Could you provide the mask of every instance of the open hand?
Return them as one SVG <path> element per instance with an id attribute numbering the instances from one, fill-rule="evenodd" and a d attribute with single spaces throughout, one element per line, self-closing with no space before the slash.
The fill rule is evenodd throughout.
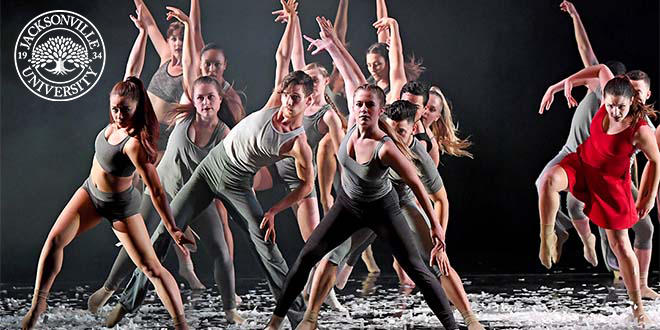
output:
<path id="1" fill-rule="evenodd" d="M 194 241 L 191 240 L 185 236 L 184 232 L 180 229 L 176 227 L 172 229 L 171 228 L 170 234 L 178 248 L 182 251 L 183 254 L 187 256 L 189 255 L 188 249 L 183 245 L 188 244 L 194 244 Z"/>
<path id="2" fill-rule="evenodd" d="M 554 100 L 554 96 L 555 92 L 554 88 L 552 86 L 547 89 L 547 90 L 544 95 L 539 109 L 539 114 L 542 114 L 550 108 Z"/>
<path id="3" fill-rule="evenodd" d="M 143 19 L 142 14 L 142 5 L 139 5 L 136 10 L 136 16 L 130 15 L 129 13 L 129 17 L 133 22 L 137 28 L 141 31 L 145 30 L 146 26 L 146 24 Z"/>
<path id="4" fill-rule="evenodd" d="M 567 101 L 568 107 L 570 108 L 574 107 L 578 105 L 578 102 L 573 98 L 571 94 L 573 86 L 573 82 L 569 79 L 565 79 L 564 86 L 564 94 Z"/>
<path id="5" fill-rule="evenodd" d="M 171 20 L 173 18 L 177 19 L 179 21 L 184 24 L 189 22 L 189 17 L 181 10 L 175 7 L 171 6 L 165 6 L 168 11 L 166 15 L 167 16 L 167 20 Z"/>
<path id="6" fill-rule="evenodd" d="M 274 220 L 275 214 L 273 213 L 269 210 L 264 214 L 263 219 L 260 225 L 260 229 L 266 229 L 266 232 L 264 236 L 264 241 L 268 242 L 271 237 L 272 237 L 272 243 L 276 245 L 276 240 L 275 225 Z"/>
<path id="7" fill-rule="evenodd" d="M 399 23 L 393 18 L 389 17 L 384 17 L 373 23 L 373 27 L 377 29 L 377 33 L 379 33 L 394 26 Z"/>

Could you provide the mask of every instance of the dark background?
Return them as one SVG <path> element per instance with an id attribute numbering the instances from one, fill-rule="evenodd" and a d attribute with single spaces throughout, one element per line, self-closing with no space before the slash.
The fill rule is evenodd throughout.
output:
<path id="1" fill-rule="evenodd" d="M 537 199 L 534 182 L 542 167 L 559 151 L 566 138 L 572 114 L 559 94 L 551 111 L 542 117 L 536 113 L 542 96 L 549 85 L 582 68 L 569 15 L 559 10 L 559 1 L 489 0 L 467 1 L 388 1 L 389 13 L 399 21 L 405 52 L 423 58 L 428 71 L 421 78 L 440 86 L 453 103 L 455 119 L 460 122 L 461 136 L 471 136 L 475 160 L 443 157 L 440 170 L 448 190 L 451 205 L 448 244 L 451 261 L 460 274 L 545 272 L 538 259 L 539 233 Z M 90 170 L 95 135 L 108 121 L 108 91 L 123 75 L 125 63 L 137 32 L 127 15 L 135 9 L 131 0 L 117 1 L 94 1 L 2 2 L 1 223 L 1 263 L 0 282 L 33 282 L 39 252 L 53 222 Z M 35 16 L 54 9 L 72 10 L 87 17 L 99 30 L 105 42 L 107 62 L 102 77 L 93 90 L 72 102 L 48 102 L 31 93 L 20 81 L 14 67 L 12 52 L 20 30 Z M 274 23 L 270 12 L 279 8 L 278 1 L 201 1 L 204 39 L 224 46 L 230 64 L 224 76 L 247 94 L 247 111 L 262 107 L 274 83 L 274 53 L 285 26 Z M 658 0 L 622 2 L 577 0 L 576 5 L 599 60 L 620 59 L 631 69 L 643 69 L 652 77 L 652 102 L 659 96 Z M 108 223 L 104 222 L 77 239 L 65 250 L 65 262 L 58 281 L 99 281 L 107 275 L 117 250 L 114 236 Z M 351 1 L 348 36 L 350 50 L 366 73 L 364 51 L 377 38 L 371 25 L 375 20 L 374 1 Z M 278 242 L 288 262 L 292 263 L 303 243 L 291 211 L 278 215 Z M 324 15 L 334 20 L 338 1 L 302 0 L 299 9 L 304 34 L 318 36 L 315 15 Z M 582 247 L 573 230 L 560 263 L 553 270 L 597 272 L 606 270 L 602 264 L 593 269 L 582 258 Z M 245 236 L 236 229 L 236 268 L 238 277 L 261 276 L 245 248 Z M 166 29 L 164 4 L 177 6 L 189 12 L 189 1 L 146 1 L 162 31 Z M 204 252 L 195 253 L 197 272 L 206 283 L 211 283 L 211 266 Z M 150 44 L 142 77 L 148 82 L 158 65 L 158 56 Z M 390 260 L 381 243 L 376 244 L 375 253 L 382 269 L 391 273 Z M 259 195 L 265 208 L 271 205 L 283 190 Z M 329 55 L 323 54 L 306 60 L 317 60 L 330 67 Z M 651 269 L 659 268 L 655 258 Z"/>

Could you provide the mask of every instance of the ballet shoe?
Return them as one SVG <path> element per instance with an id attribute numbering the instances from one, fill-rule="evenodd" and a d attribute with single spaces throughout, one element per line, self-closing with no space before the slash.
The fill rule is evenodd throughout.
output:
<path id="1" fill-rule="evenodd" d="M 315 312 L 306 311 L 303 317 L 303 320 L 299 323 L 295 329 L 298 330 L 313 330 L 317 328 L 317 324 L 318 314 L 319 313 Z"/>
<path id="2" fill-rule="evenodd" d="M 117 325 L 123 318 L 128 312 L 121 304 L 117 304 L 113 309 L 106 317 L 106 327 L 111 328 Z"/>
<path id="3" fill-rule="evenodd" d="M 655 300 L 660 298 L 660 294 L 659 294 L 652 289 L 646 286 L 645 287 L 641 287 L 640 290 L 642 299 Z"/>
<path id="4" fill-rule="evenodd" d="M 554 224 L 547 224 L 541 226 L 541 236 L 540 234 L 541 242 L 539 256 L 541 262 L 547 269 L 551 268 L 554 260 L 556 260 L 556 252 L 557 236 L 554 231 Z"/>
<path id="5" fill-rule="evenodd" d="M 231 309 L 225 310 L 225 318 L 229 324 L 243 324 L 245 321 L 239 314 L 235 308 Z"/>
<path id="6" fill-rule="evenodd" d="M 569 236 L 569 232 L 562 230 L 555 234 L 557 235 L 556 254 L 555 263 L 557 263 L 560 259 L 563 251 L 563 247 L 564 243 L 568 240 Z"/>
<path id="7" fill-rule="evenodd" d="M 272 315 L 272 316 L 268 323 L 264 329 L 265 330 L 279 330 L 281 327 L 284 319 L 285 318 L 274 315 Z"/>
<path id="8" fill-rule="evenodd" d="M 96 314 L 98 313 L 99 309 L 105 305 L 114 292 L 115 290 L 106 289 L 103 285 L 102 287 L 95 291 L 88 299 L 88 309 L 91 313 Z"/>
<path id="9" fill-rule="evenodd" d="M 33 300 L 31 308 L 21 321 L 21 326 L 22 330 L 26 330 L 33 329 L 38 321 L 39 317 L 48 307 L 46 301 L 47 300 L 48 292 L 44 291 L 39 291 L 36 297 L 33 297 Z"/>
<path id="10" fill-rule="evenodd" d="M 598 264 L 598 260 L 596 252 L 596 236 L 591 233 L 590 233 L 588 238 L 582 243 L 584 243 L 583 252 L 584 258 L 595 268 Z"/>
<path id="11" fill-rule="evenodd" d="M 467 315 L 463 315 L 463 318 L 468 330 L 485 330 L 485 328 L 480 323 L 478 319 L 474 313 L 470 311 Z"/>

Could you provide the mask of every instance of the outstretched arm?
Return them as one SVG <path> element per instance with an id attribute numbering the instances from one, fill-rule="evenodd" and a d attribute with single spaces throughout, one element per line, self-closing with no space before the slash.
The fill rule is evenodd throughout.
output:
<path id="1" fill-rule="evenodd" d="M 392 103 L 400 98 L 400 92 L 406 82 L 404 57 L 402 44 L 399 32 L 399 26 L 396 20 L 388 16 L 377 21 L 372 25 L 380 31 L 385 30 L 390 31 L 389 60 L 389 81 L 390 91 L 388 95 L 387 103 Z"/>
<path id="2" fill-rule="evenodd" d="M 583 63 L 585 67 L 588 67 L 599 63 L 594 53 L 591 45 L 586 31 L 578 13 L 574 6 L 571 2 L 567 1 L 563 1 L 560 5 L 561 10 L 568 13 L 572 18 L 575 34 L 575 36 L 578 47 L 579 52 Z"/>
<path id="3" fill-rule="evenodd" d="M 411 189 L 415 195 L 423 210 L 430 220 L 431 224 L 431 237 L 435 245 L 431 253 L 430 263 L 440 263 L 439 257 L 441 251 L 445 247 L 443 230 L 437 215 L 434 213 L 430 198 L 417 174 L 415 167 L 398 149 L 392 141 L 387 141 L 380 150 L 378 155 L 384 165 L 392 168 L 403 180 Z"/>
<path id="4" fill-rule="evenodd" d="M 145 25 L 142 19 L 141 6 L 136 9 L 137 16 L 129 15 L 130 18 L 138 29 L 139 33 L 134 43 L 128 58 L 124 78 L 125 79 L 130 76 L 140 77 L 144 64 L 146 49 L 147 35 L 145 29 Z"/>
<path id="5" fill-rule="evenodd" d="M 564 94 L 567 100 L 569 107 L 573 107 L 578 105 L 578 102 L 572 97 L 571 93 L 573 85 L 578 84 L 578 83 L 590 78 L 597 78 L 600 86 L 604 87 L 614 76 L 607 66 L 602 64 L 599 64 L 583 69 L 564 80 Z"/>
<path id="6" fill-rule="evenodd" d="M 539 110 L 539 114 L 543 114 L 545 110 L 549 110 L 549 109 L 554 100 L 554 94 L 564 89 L 564 84 L 567 78 L 566 78 L 550 86 L 546 91 L 543 97 Z M 578 86 L 587 86 L 593 91 L 595 91 L 595 86 L 598 86 L 598 78 L 585 78 L 583 79 L 575 79 L 573 82 L 573 87 Z"/>
<path id="7" fill-rule="evenodd" d="M 294 28 L 294 18 L 298 4 L 296 0 L 280 0 L 280 1 L 287 16 L 287 24 L 277 49 L 275 57 L 276 61 L 276 67 L 274 89 L 263 109 L 270 108 L 280 105 L 280 86 L 282 79 L 289 73 L 289 63 L 291 59 L 291 55 L 293 46 Z"/>
<path id="8" fill-rule="evenodd" d="M 337 37 L 330 21 L 323 17 L 317 17 L 317 22 L 321 30 L 320 34 L 321 40 L 315 40 L 306 36 L 304 37 L 311 43 L 308 50 L 314 47 L 318 48 L 311 53 L 315 55 L 325 49 L 331 57 L 336 67 L 339 71 L 345 83 L 345 90 L 348 103 L 350 109 L 349 114 L 348 127 L 351 127 L 355 122 L 355 116 L 352 111 L 353 99 L 353 95 L 357 87 L 366 83 L 366 80 L 358 65 L 354 59 Z"/>
<path id="9" fill-rule="evenodd" d="M 168 10 L 167 15 L 168 20 L 174 18 L 184 24 L 183 50 L 182 55 L 183 83 L 185 93 L 189 100 L 193 100 L 192 93 L 193 93 L 192 89 L 193 83 L 199 76 L 198 65 L 198 57 L 195 52 L 194 38 L 191 26 L 190 18 L 181 10 L 175 7 L 169 6 L 165 6 Z"/>
<path id="10" fill-rule="evenodd" d="M 388 17 L 387 5 L 385 0 L 376 0 L 377 21 Z M 378 43 L 388 43 L 390 39 L 390 31 L 385 29 L 386 30 L 380 30 L 380 28 L 377 32 Z"/>
<path id="11" fill-rule="evenodd" d="M 134 0 L 136 8 L 141 6 L 141 10 L 145 24 L 146 31 L 160 58 L 160 63 L 161 65 L 171 58 L 171 53 L 167 42 L 161 33 L 152 15 L 143 0 Z"/>
<path id="12" fill-rule="evenodd" d="M 637 131 L 633 141 L 636 147 L 642 151 L 648 160 L 643 172 L 638 197 L 636 202 L 636 206 L 639 217 L 641 218 L 647 215 L 653 207 L 656 197 L 660 180 L 660 154 L 655 136 L 651 128 L 647 125 L 643 125 Z"/>
<path id="13" fill-rule="evenodd" d="M 297 175 L 300 180 L 300 185 L 289 193 L 285 197 L 270 208 L 264 215 L 260 228 L 262 229 L 267 228 L 264 239 L 267 241 L 271 236 L 274 243 L 276 237 L 275 232 L 274 217 L 280 212 L 290 207 L 295 203 L 301 200 L 310 193 L 314 187 L 314 173 L 312 159 L 312 151 L 306 140 L 306 135 L 297 136 L 291 151 L 285 155 L 294 157 Z"/>
<path id="14" fill-rule="evenodd" d="M 346 39 L 348 23 L 348 8 L 349 0 L 340 0 L 339 3 L 337 13 L 335 20 L 335 32 L 338 38 L 342 44 L 346 46 Z M 333 69 L 330 75 L 329 82 L 328 84 L 334 93 L 342 93 L 344 87 L 342 78 L 337 69 L 333 63 Z"/>

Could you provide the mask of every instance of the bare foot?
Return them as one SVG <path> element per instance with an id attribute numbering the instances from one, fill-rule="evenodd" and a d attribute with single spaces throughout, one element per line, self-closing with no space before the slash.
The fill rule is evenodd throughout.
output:
<path id="1" fill-rule="evenodd" d="M 296 328 L 296 330 L 315 330 L 317 327 L 317 323 L 318 322 L 305 319 L 301 322 L 300 322 Z"/>
<path id="2" fill-rule="evenodd" d="M 264 329 L 265 330 L 278 330 L 281 328 L 284 318 L 279 316 L 273 315 Z"/>
<path id="3" fill-rule="evenodd" d="M 340 290 L 344 288 L 351 273 L 354 266 L 350 266 L 346 264 L 339 270 L 338 274 L 337 272 L 335 287 L 336 287 Z"/>
<path id="4" fill-rule="evenodd" d="M 562 230 L 557 233 L 557 237 L 556 254 L 555 263 L 558 262 L 561 256 L 563 249 L 563 244 L 567 241 L 569 237 L 569 233 L 566 231 Z"/>

